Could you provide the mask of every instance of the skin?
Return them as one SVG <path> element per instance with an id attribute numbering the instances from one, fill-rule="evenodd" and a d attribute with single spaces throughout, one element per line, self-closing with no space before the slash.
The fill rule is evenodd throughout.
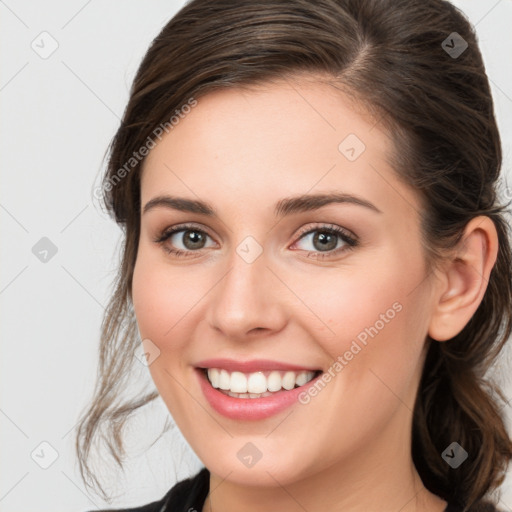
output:
<path id="1" fill-rule="evenodd" d="M 161 352 L 149 367 L 156 386 L 181 432 L 211 473 L 210 494 L 203 511 L 304 511 L 443 511 L 447 503 L 424 488 L 412 462 L 410 440 L 412 412 L 424 359 L 427 333 L 440 342 L 456 335 L 470 319 L 481 300 L 497 251 L 497 237 L 492 221 L 482 216 L 470 222 L 462 243 L 435 272 L 428 272 L 420 236 L 420 197 L 402 182 L 387 162 L 393 147 L 384 129 L 340 91 L 318 81 L 301 78 L 248 89 L 223 90 L 206 95 L 151 151 L 144 163 L 141 185 L 141 205 L 162 194 L 206 201 L 217 210 L 217 218 L 158 206 L 141 215 L 141 232 L 133 280 L 133 302 L 141 337 Z M 308 404 L 296 404 L 264 421 L 234 421 L 215 412 L 204 397 L 194 372 L 195 363 L 205 358 L 226 357 L 241 360 L 262 358 L 315 367 L 327 372 L 337 357 L 344 355 L 355 338 L 397 302 L 402 308 Z M 350 203 L 327 205 L 317 210 L 276 218 L 273 212 L 275 203 L 286 196 L 339 191 L 370 201 L 380 212 Z M 342 227 L 360 240 L 357 246 L 320 259 L 316 256 L 328 253 L 308 235 L 299 234 L 315 227 L 320 233 L 325 223 Z M 202 249 L 189 249 L 183 242 L 183 230 L 162 245 L 153 241 L 164 229 L 186 222 L 194 223 L 208 235 Z M 355 161 L 350 161 L 337 149 L 341 141 L 352 132 L 367 146 Z M 253 236 L 264 252 L 249 265 L 235 249 L 248 236 Z M 240 462 L 236 454 L 248 441 L 257 446 L 263 457 L 250 469 Z M 177 257 L 164 251 L 165 246 L 188 251 L 188 257 Z"/>

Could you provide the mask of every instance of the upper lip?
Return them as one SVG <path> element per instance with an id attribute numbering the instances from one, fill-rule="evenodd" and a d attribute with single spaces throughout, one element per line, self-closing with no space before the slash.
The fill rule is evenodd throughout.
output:
<path id="1" fill-rule="evenodd" d="M 320 369 L 277 361 L 258 359 L 243 361 L 238 361 L 233 359 L 223 358 L 211 359 L 203 360 L 197 363 L 196 367 L 205 369 L 212 368 L 224 369 L 230 371 L 239 371 L 243 373 L 248 373 L 260 371 L 282 370 L 285 371 L 310 371 L 314 372 Z"/>

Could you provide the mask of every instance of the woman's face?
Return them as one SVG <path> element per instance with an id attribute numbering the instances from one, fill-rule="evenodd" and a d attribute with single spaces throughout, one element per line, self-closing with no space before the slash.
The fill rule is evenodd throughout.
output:
<path id="1" fill-rule="evenodd" d="M 133 300 L 140 333 L 149 356 L 149 369 L 160 394 L 185 438 L 211 472 L 234 482 L 256 485 L 282 485 L 328 471 L 399 464 L 410 458 L 410 423 L 423 360 L 424 339 L 428 331 L 432 294 L 420 240 L 419 197 L 398 179 L 386 160 L 392 145 L 375 120 L 354 110 L 345 95 L 323 83 L 273 83 L 253 90 L 227 89 L 202 97 L 147 156 L 141 184 L 141 233 L 133 279 Z M 161 242 L 156 241 L 171 228 L 182 229 Z M 212 387 L 201 368 L 211 368 Z M 247 385 L 252 396 L 225 393 L 243 392 Z M 338 201 L 315 198 L 337 195 Z"/>

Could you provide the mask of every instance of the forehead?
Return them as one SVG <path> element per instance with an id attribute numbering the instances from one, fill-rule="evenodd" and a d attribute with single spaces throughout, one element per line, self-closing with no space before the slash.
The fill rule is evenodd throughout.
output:
<path id="1" fill-rule="evenodd" d="M 198 98 L 196 106 L 190 109 L 150 152 L 144 163 L 142 178 L 142 203 L 158 194 L 170 193 L 208 198 L 210 203 L 237 203 L 240 208 L 261 207 L 262 201 L 275 203 L 281 196 L 311 192 L 343 191 L 375 199 L 385 190 L 392 201 L 397 192 L 396 187 L 403 187 L 388 162 L 393 149 L 387 133 L 368 112 L 341 91 L 325 83 L 310 81 L 284 81 L 247 88 L 222 89 Z"/>

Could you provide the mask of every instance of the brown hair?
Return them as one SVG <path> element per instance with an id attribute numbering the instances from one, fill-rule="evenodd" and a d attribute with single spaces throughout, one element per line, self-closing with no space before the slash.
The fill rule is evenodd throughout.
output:
<path id="1" fill-rule="evenodd" d="M 501 146 L 489 84 L 473 28 L 461 12 L 447 1 L 430 0 L 191 0 L 176 14 L 153 41 L 136 74 L 121 124 L 109 147 L 108 167 L 103 180 L 103 200 L 108 211 L 124 231 L 124 248 L 114 291 L 102 323 L 98 377 L 92 401 L 81 418 L 75 439 L 82 477 L 88 486 L 88 479 L 106 496 L 88 464 L 89 451 L 101 428 L 106 428 L 102 440 L 115 460 L 122 467 L 124 424 L 131 414 L 160 395 L 155 391 L 122 400 L 120 396 L 134 361 L 134 349 L 140 344 L 131 302 L 131 285 L 140 231 L 140 176 L 142 159 L 127 166 L 134 153 L 156 135 L 156 129 L 191 100 L 221 88 L 244 87 L 299 75 L 321 76 L 371 109 L 388 129 L 394 144 L 394 168 L 404 181 L 420 192 L 424 203 L 422 229 L 427 262 L 433 263 L 458 242 L 468 221 L 481 214 L 491 217 L 499 235 L 499 252 L 481 305 L 461 333 L 443 344 L 427 338 L 429 346 L 414 411 L 411 449 L 414 463 L 427 489 L 444 499 L 468 508 L 502 483 L 512 452 L 512 444 L 499 409 L 503 394 L 485 375 L 512 331 L 512 290 L 510 234 L 496 192 L 502 160 Z M 455 440 L 468 452 L 468 460 L 453 470 L 440 455 Z M 469 46 L 459 55 L 449 54 L 455 37 L 461 37 Z"/>

